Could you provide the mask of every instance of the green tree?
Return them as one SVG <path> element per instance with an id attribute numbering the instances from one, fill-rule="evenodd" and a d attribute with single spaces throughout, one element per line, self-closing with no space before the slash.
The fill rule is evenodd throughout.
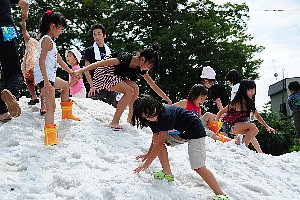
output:
<path id="1" fill-rule="evenodd" d="M 114 13 L 112 17 L 121 22 L 118 29 L 120 32 L 119 38 L 123 38 L 123 45 L 132 47 L 132 42 L 144 45 L 156 41 L 161 45 L 161 64 L 158 69 L 154 69 L 155 73 L 153 75 L 161 87 L 166 90 L 173 100 L 177 100 L 185 97 L 192 85 L 199 81 L 199 77 L 203 66 L 211 65 L 217 72 L 217 76 L 218 80 L 223 81 L 226 74 L 230 69 L 235 68 L 244 74 L 244 77 L 255 79 L 258 78 L 257 70 L 262 61 L 253 59 L 254 54 L 260 52 L 263 48 L 259 46 L 245 44 L 253 38 L 246 32 L 246 24 L 248 17 L 248 7 L 244 4 L 239 5 L 227 3 L 221 7 L 208 0 L 194 2 L 190 3 L 184 0 L 172 0 L 166 1 L 152 0 L 141 3 L 136 3 L 133 1 L 118 1 L 114 7 Z M 152 93 L 145 86 L 143 90 Z"/>
<path id="2" fill-rule="evenodd" d="M 299 149 L 299 145 L 296 145 L 296 141 L 294 139 L 294 128 L 292 122 L 289 120 L 285 120 L 282 118 L 280 119 L 276 114 L 272 113 L 270 107 L 270 103 L 266 104 L 263 111 L 261 115 L 268 125 L 275 129 L 275 134 L 269 133 L 266 131 L 265 127 L 260 124 L 261 123 L 256 122 L 256 124 L 259 130 L 259 134 L 256 137 L 258 140 L 264 153 L 267 153 L 273 155 L 281 155 L 287 153 L 292 151 L 290 150 L 297 150 L 298 147 Z"/>
<path id="3" fill-rule="evenodd" d="M 254 59 L 254 55 L 262 51 L 263 47 L 249 44 L 253 37 L 246 33 L 249 8 L 244 4 L 231 4 L 217 5 L 209 0 L 196 1 L 192 2 L 185 0 L 170 0 L 166 1 L 154 0 L 141 1 L 135 0 L 108 0 L 104 1 L 96 0 L 36 0 L 31 6 L 28 24 L 28 30 L 38 31 L 38 22 L 44 12 L 48 9 L 62 12 L 68 20 L 68 26 L 65 31 L 56 41 L 59 52 L 63 55 L 64 51 L 73 45 L 82 50 L 92 44 L 93 40 L 89 31 L 91 24 L 100 23 L 105 25 L 108 31 L 107 41 L 113 49 L 132 52 L 143 48 L 149 44 L 155 42 L 159 43 L 161 47 L 161 62 L 159 67 L 153 70 L 152 76 L 158 84 L 174 101 L 185 98 L 192 85 L 200 82 L 199 77 L 204 66 L 212 66 L 216 71 L 218 80 L 223 82 L 227 72 L 233 68 L 243 73 L 244 77 L 254 79 L 258 78 L 257 70 L 263 60 Z M 141 92 L 153 93 L 149 88 L 145 86 L 145 81 L 140 81 Z"/>

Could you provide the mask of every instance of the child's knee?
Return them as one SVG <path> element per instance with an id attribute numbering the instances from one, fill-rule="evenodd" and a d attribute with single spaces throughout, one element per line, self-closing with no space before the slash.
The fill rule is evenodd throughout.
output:
<path id="1" fill-rule="evenodd" d="M 60 89 L 64 91 L 68 91 L 70 88 L 68 83 L 67 82 L 63 84 L 62 85 Z"/>
<path id="2" fill-rule="evenodd" d="M 257 135 L 259 131 L 259 130 L 256 126 L 255 124 L 252 124 L 251 128 L 251 132 L 253 132 L 253 134 Z"/>
<path id="3" fill-rule="evenodd" d="M 200 167 L 196 169 L 192 169 L 195 171 L 200 175 L 206 172 L 207 168 L 204 166 L 202 167 Z"/>
<path id="4" fill-rule="evenodd" d="M 134 90 L 134 88 L 130 87 L 128 87 L 125 92 L 124 95 L 128 96 L 133 97 L 135 93 Z"/>

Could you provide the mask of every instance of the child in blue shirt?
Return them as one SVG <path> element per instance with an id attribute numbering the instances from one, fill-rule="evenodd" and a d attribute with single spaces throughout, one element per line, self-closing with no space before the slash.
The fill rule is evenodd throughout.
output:
<path id="1" fill-rule="evenodd" d="M 149 126 L 152 130 L 153 134 L 152 142 L 148 152 L 144 155 L 137 156 L 136 159 L 141 159 L 145 162 L 134 170 L 135 174 L 148 168 L 156 157 L 158 157 L 162 166 L 163 170 L 153 174 L 156 179 L 167 179 L 169 182 L 174 180 L 170 167 L 166 145 L 173 146 L 187 142 L 189 143 L 188 147 L 188 151 L 191 168 L 197 172 L 210 187 L 216 195 L 224 196 L 224 195 L 213 174 L 205 165 L 206 156 L 205 145 L 205 138 L 206 134 L 204 128 L 200 119 L 191 112 L 180 107 L 174 106 L 163 105 L 159 102 L 149 95 L 142 95 L 134 102 L 133 111 L 133 116 L 132 118 L 133 124 L 141 127 L 145 127 Z M 178 130 L 175 132 L 169 132 L 169 130 Z"/>
<path id="2" fill-rule="evenodd" d="M 298 81 L 294 81 L 289 83 L 288 88 L 291 94 L 288 98 L 288 103 L 290 108 L 293 112 L 293 118 L 295 129 L 296 134 L 296 138 L 300 143 L 300 85 Z"/>

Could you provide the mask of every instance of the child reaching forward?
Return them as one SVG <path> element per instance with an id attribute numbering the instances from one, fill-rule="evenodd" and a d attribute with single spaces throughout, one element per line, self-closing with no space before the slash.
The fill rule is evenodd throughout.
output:
<path id="1" fill-rule="evenodd" d="M 162 104 L 149 95 L 142 95 L 134 102 L 133 111 L 133 119 L 132 117 L 133 124 L 142 127 L 140 128 L 149 126 L 152 130 L 154 134 L 153 134 L 151 146 L 146 154 L 137 156 L 136 159 L 141 159 L 145 162 L 134 170 L 136 174 L 148 168 L 156 157 L 158 157 L 162 166 L 163 170 L 159 172 L 154 172 L 154 177 L 158 179 L 167 179 L 169 182 L 174 180 L 170 167 L 167 149 L 165 144 L 173 146 L 187 142 L 189 143 L 188 147 L 188 151 L 191 168 L 197 172 L 209 186 L 213 190 L 216 195 L 224 195 L 214 176 L 210 170 L 205 167 L 206 154 L 205 147 L 205 138 L 206 134 L 203 126 L 199 118 L 192 113 L 182 108 L 175 106 L 162 105 Z M 177 130 L 177 134 L 175 135 L 168 133 L 169 130 L 173 130 Z"/>
<path id="2" fill-rule="evenodd" d="M 230 100 L 231 102 L 234 98 L 239 88 L 240 83 L 242 79 L 242 77 L 240 73 L 237 70 L 233 69 L 226 74 L 226 79 L 230 85 L 231 87 L 231 96 Z M 263 153 L 263 152 L 257 139 L 255 137 L 250 140 L 252 141 L 250 141 L 254 148 L 258 153 Z M 238 134 L 236 137 L 239 141 L 238 143 L 242 142 L 243 135 L 242 134 Z M 252 125 L 255 126 L 255 124 Z M 250 117 L 249 120 L 250 122 Z"/>
<path id="3" fill-rule="evenodd" d="M 212 121 L 214 120 L 214 116 L 212 113 L 206 112 L 202 117 L 201 114 L 201 110 L 200 105 L 202 105 L 207 97 L 208 91 L 203 85 L 199 84 L 195 84 L 191 89 L 189 93 L 187 98 L 178 102 L 172 105 L 177 106 L 178 106 L 190 111 L 201 120 L 205 128 L 206 134 L 208 136 L 214 139 L 215 140 L 219 140 L 223 142 L 230 141 L 230 138 L 226 137 L 222 135 L 219 136 L 212 131 L 207 128 L 206 127 L 207 122 Z"/>
<path id="4" fill-rule="evenodd" d="M 41 88 L 45 101 L 47 111 L 45 115 L 45 122 L 44 131 L 45 135 L 44 142 L 47 145 L 53 145 L 58 144 L 57 136 L 57 132 L 56 125 L 54 124 L 55 98 L 55 88 L 61 89 L 61 96 L 62 118 L 65 119 L 81 120 L 79 118 L 72 115 L 72 102 L 69 98 L 69 83 L 55 76 L 58 64 L 66 71 L 70 74 L 73 74 L 73 72 L 62 59 L 60 55 L 57 51 L 55 42 L 53 40 L 54 38 L 58 38 L 66 24 L 65 18 L 61 13 L 57 12 L 52 12 L 51 10 L 47 10 L 42 17 L 40 28 L 41 35 L 41 39 L 39 41 L 38 53 L 37 62 L 34 71 L 34 78 L 37 85 Z"/>
<path id="5" fill-rule="evenodd" d="M 170 104 L 172 103 L 168 96 L 159 88 L 150 76 L 148 72 L 151 68 L 158 65 L 158 61 L 159 57 L 158 53 L 159 47 L 157 44 L 153 44 L 152 46 L 144 49 L 137 55 L 133 55 L 129 53 L 125 52 L 120 52 L 111 54 L 111 58 L 104 60 L 98 61 L 83 68 L 75 72 L 79 75 L 83 73 L 83 72 L 91 70 L 96 69 L 94 76 L 94 82 L 93 84 L 96 89 L 102 89 L 115 91 L 124 94 L 119 101 L 113 118 L 109 126 L 114 130 L 119 130 L 123 128 L 120 125 L 120 119 L 122 114 L 128 105 L 129 109 L 127 121 L 131 124 L 132 114 L 132 110 L 133 104 L 139 93 L 139 88 L 136 82 L 139 74 L 143 77 L 151 88 L 162 98 Z"/>
<path id="6" fill-rule="evenodd" d="M 78 79 L 77 77 L 73 78 L 70 74 L 69 77 L 70 93 L 73 97 L 84 98 L 86 97 L 86 89 L 82 78 Z M 67 51 L 66 54 L 67 63 L 72 66 L 72 71 L 79 70 L 80 68 L 79 63 L 81 59 L 81 55 L 79 51 L 75 48 L 72 49 Z"/>
<path id="7" fill-rule="evenodd" d="M 268 132 L 275 132 L 274 129 L 267 125 L 266 123 L 257 111 L 255 107 L 255 103 L 254 99 L 256 91 L 256 85 L 254 81 L 250 80 L 242 80 L 240 84 L 239 88 L 233 100 L 224 108 L 218 112 L 216 119 L 218 121 L 221 117 L 223 122 L 222 126 L 225 133 L 228 134 L 232 131 L 234 135 L 241 133 L 245 136 L 243 142 L 247 147 L 252 139 L 253 140 L 258 133 L 258 130 L 255 124 L 249 122 L 250 113 L 252 112 L 259 122 L 266 128 Z"/>

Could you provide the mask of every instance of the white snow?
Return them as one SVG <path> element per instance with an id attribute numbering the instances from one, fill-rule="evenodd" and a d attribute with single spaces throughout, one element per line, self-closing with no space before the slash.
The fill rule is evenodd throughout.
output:
<path id="1" fill-rule="evenodd" d="M 215 196 L 212 191 L 196 172 L 192 171 L 189 164 L 186 144 L 168 148 L 171 166 L 175 179 L 173 183 L 153 179 L 150 173 L 161 169 L 157 158 L 146 171 L 134 175 L 133 170 L 140 164 L 134 157 L 147 151 L 150 143 L 152 134 L 149 128 L 139 129 L 126 123 L 127 111 L 122 115 L 121 123 L 127 130 L 118 132 L 109 129 L 107 125 L 113 117 L 115 109 L 109 105 L 102 102 L 89 99 L 76 99 L 78 105 L 74 105 L 73 113 L 81 117 L 82 121 L 61 120 L 61 112 L 58 98 L 55 116 L 55 121 L 58 127 L 60 144 L 49 148 L 43 144 L 43 135 L 44 117 L 39 115 L 39 105 L 31 106 L 27 105 L 29 99 L 21 98 L 20 103 L 22 107 L 22 112 L 21 116 L 1 125 L 0 130 L 0 200 L 27 199 L 59 199 L 112 200 L 191 200 L 198 199 L 202 200 L 211 199 Z M 232 142 L 227 143 L 215 142 L 210 138 L 206 138 L 207 158 L 206 165 L 215 175 L 223 191 L 235 200 L 269 200 L 278 199 L 283 200 L 298 199 L 300 195 L 300 152 L 295 152 L 279 156 L 274 156 L 256 153 L 241 145 L 237 146 Z"/>

